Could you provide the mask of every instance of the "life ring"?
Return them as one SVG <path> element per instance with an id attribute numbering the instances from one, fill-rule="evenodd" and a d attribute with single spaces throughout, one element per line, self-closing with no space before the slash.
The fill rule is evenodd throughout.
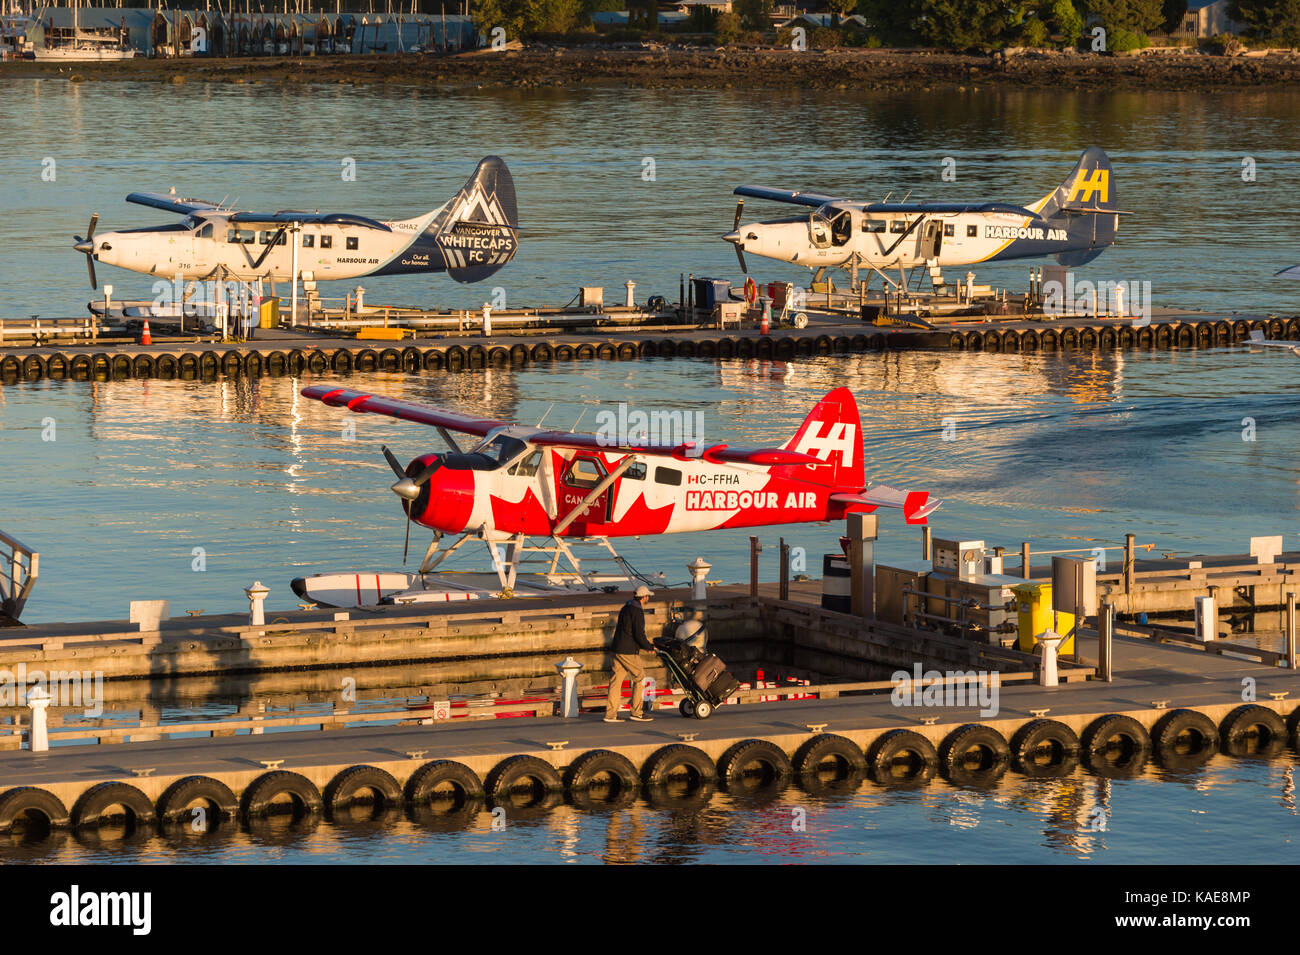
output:
<path id="1" fill-rule="evenodd" d="M 72 809 L 72 822 L 75 829 L 95 828 L 112 819 L 118 818 L 118 813 L 109 814 L 109 810 L 116 806 L 122 809 L 128 831 L 133 833 L 153 823 L 155 816 L 153 804 L 141 790 L 129 784 L 118 782 L 105 782 L 93 786 L 81 795 Z"/>
<path id="2" fill-rule="evenodd" d="M 494 807 L 501 806 L 513 811 L 517 814 L 521 811 L 539 811 L 551 808 L 558 803 L 564 784 L 555 768 L 540 758 L 524 755 L 517 755 L 505 759 L 489 773 L 485 783 L 485 790 Z"/>
<path id="3" fill-rule="evenodd" d="M 646 761 L 641 770 L 642 779 L 647 787 L 662 787 L 670 782 L 683 781 L 687 791 L 705 786 L 716 779 L 716 768 L 713 762 L 703 750 L 686 744 L 671 744 L 655 751 Z"/>
<path id="4" fill-rule="evenodd" d="M 610 750 L 596 749 L 582 754 L 569 767 L 565 774 L 564 781 L 573 804 L 580 809 L 609 809 L 625 807 L 635 800 L 641 789 L 641 781 L 634 765 L 623 755 Z"/>
<path id="5" fill-rule="evenodd" d="M 882 785 L 893 785 L 922 784 L 933 778 L 938 766 L 938 755 L 932 743 L 921 735 L 910 730 L 896 729 L 884 734 L 873 743 L 867 756 L 868 768 L 874 779 Z"/>
<path id="6" fill-rule="evenodd" d="M 1187 709 L 1176 709 L 1165 714 L 1154 725 L 1151 733 L 1153 748 L 1157 761 L 1165 768 L 1177 771 L 1186 771 L 1197 768 L 1210 760 L 1219 748 L 1219 731 L 1213 720 L 1198 711 Z"/>
<path id="7" fill-rule="evenodd" d="M 483 784 L 478 775 L 462 763 L 443 759 L 425 763 L 412 773 L 405 786 L 405 797 L 409 805 L 429 807 L 436 813 L 443 814 L 459 811 L 481 800 L 484 793 Z"/>
<path id="8" fill-rule="evenodd" d="M 201 775 L 191 775 L 172 782 L 159 798 L 157 805 L 157 818 L 164 823 L 192 823 L 198 820 L 193 810 L 201 808 L 206 818 L 208 831 L 215 828 L 220 822 L 234 817 L 238 812 L 238 801 L 229 787 L 224 783 L 214 778 Z M 194 806 L 201 802 L 203 806 Z"/>
<path id="9" fill-rule="evenodd" d="M 307 816 L 315 816 L 323 809 L 323 802 L 319 790 L 312 781 L 297 773 L 286 771 L 272 771 L 264 774 L 253 781 L 243 793 L 242 811 L 246 820 L 258 819 L 283 812 L 287 808 L 291 811 L 295 820 Z M 288 801 L 276 802 L 277 798 L 286 796 Z"/>
<path id="10" fill-rule="evenodd" d="M 326 786 L 323 796 L 327 816 L 332 822 L 337 815 L 345 815 L 352 806 L 359 803 L 369 805 L 373 812 L 398 808 L 402 801 L 402 790 L 392 775 L 383 769 L 367 765 L 355 765 L 338 773 Z"/>
<path id="11" fill-rule="evenodd" d="M 744 284 L 744 296 L 747 303 L 752 306 L 757 302 L 758 294 L 758 285 L 752 277 L 747 277 Z"/>
<path id="12" fill-rule="evenodd" d="M 1009 746 L 1002 734 L 990 727 L 977 724 L 965 724 L 952 731 L 944 740 L 939 750 L 940 769 L 946 779 L 961 785 L 986 786 L 995 783 L 1005 772 L 1009 764 L 1010 754 Z"/>
<path id="13" fill-rule="evenodd" d="M 48 791 L 37 787 L 25 786 L 10 789 L 0 796 L 0 833 L 9 833 L 16 824 L 24 824 L 33 815 L 43 816 L 49 829 L 64 829 L 70 825 L 69 813 L 61 800 Z"/>
<path id="14" fill-rule="evenodd" d="M 794 773 L 791 761 L 784 751 L 771 742 L 760 739 L 749 739 L 737 742 L 727 749 L 720 758 L 717 765 L 718 776 L 725 790 L 731 792 L 776 788 L 784 785 Z"/>
<path id="15" fill-rule="evenodd" d="M 1131 778 L 1140 774 L 1150 754 L 1151 740 L 1145 728 L 1132 717 L 1112 714 L 1097 718 L 1087 727 L 1082 737 L 1081 755 L 1088 768 L 1098 775 L 1108 778 Z"/>
<path id="16" fill-rule="evenodd" d="M 1020 727 L 1012 736 L 1009 749 L 1014 768 L 1019 772 L 1032 778 L 1044 778 L 1069 775 L 1078 764 L 1080 744 L 1077 734 L 1067 725 L 1058 721 L 1045 719 L 1036 719 Z"/>
<path id="17" fill-rule="evenodd" d="M 1288 734 L 1285 722 L 1272 709 L 1256 704 L 1248 704 L 1235 709 L 1226 716 L 1220 725 L 1219 732 L 1223 750 L 1231 755 L 1265 758 L 1272 758 L 1279 754 L 1285 746 Z"/>

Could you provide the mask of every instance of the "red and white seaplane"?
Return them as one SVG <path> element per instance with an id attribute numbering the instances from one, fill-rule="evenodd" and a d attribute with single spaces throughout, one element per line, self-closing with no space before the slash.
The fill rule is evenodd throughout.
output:
<path id="1" fill-rule="evenodd" d="M 923 524 L 941 502 L 924 492 L 907 492 L 885 485 L 867 485 L 857 403 L 848 388 L 835 388 L 816 404 L 792 438 L 776 448 L 743 448 L 697 442 L 653 444 L 634 433 L 612 436 L 517 425 L 329 385 L 312 385 L 300 394 L 349 411 L 379 414 L 436 427 L 451 451 L 419 455 L 403 468 L 388 448 L 381 449 L 398 479 L 392 486 L 406 513 L 408 542 L 411 521 L 436 532 L 418 572 L 421 580 L 467 540 L 486 543 L 503 592 L 514 593 L 520 564 L 528 554 L 546 554 L 550 565 L 542 576 L 552 585 L 593 589 L 602 582 L 585 571 L 571 546 L 576 542 L 597 543 L 628 572 L 609 542 L 610 538 L 841 520 L 850 512 L 871 512 L 880 507 L 900 508 L 908 523 Z M 376 602 L 414 577 L 355 574 L 356 602 Z M 302 597 L 319 598 L 326 582 L 294 581 L 294 588 Z M 463 451 L 451 432 L 472 435 L 479 440 Z M 450 547 L 438 552 L 444 535 L 461 535 Z M 350 573 L 339 586 L 346 592 L 355 585 Z M 432 599 L 454 599 L 444 587 Z"/>

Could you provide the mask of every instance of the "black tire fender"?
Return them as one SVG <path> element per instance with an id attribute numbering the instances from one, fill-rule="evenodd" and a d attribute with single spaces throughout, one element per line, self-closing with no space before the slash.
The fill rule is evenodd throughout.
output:
<path id="1" fill-rule="evenodd" d="M 1001 733 L 991 727 L 970 723 L 961 726 L 949 733 L 939 748 L 940 769 L 944 776 L 953 782 L 970 785 L 986 785 L 999 779 L 1009 766 L 1010 754 L 1008 743 Z"/>
<path id="2" fill-rule="evenodd" d="M 153 802 L 137 787 L 122 782 L 105 782 L 93 786 L 81 795 L 74 805 L 72 812 L 73 828 L 94 828 L 113 816 L 105 815 L 112 806 L 121 806 L 125 812 L 128 828 L 136 830 L 153 823 L 155 816 Z"/>
<path id="3" fill-rule="evenodd" d="M 566 770 L 564 780 L 574 806 L 584 809 L 621 807 L 633 802 L 641 790 L 641 781 L 634 765 L 623 755 L 613 751 L 597 749 L 581 754 Z"/>
<path id="4" fill-rule="evenodd" d="M 171 823 L 191 821 L 185 818 L 191 814 L 191 805 L 200 800 L 206 803 L 210 821 L 218 821 L 231 818 L 238 814 L 239 803 L 231 789 L 224 783 L 214 778 L 201 775 L 190 775 L 171 783 L 159 798 L 157 805 L 157 817 L 164 822 Z"/>
<path id="5" fill-rule="evenodd" d="M 866 757 L 859 746 L 850 739 L 834 734 L 822 733 L 807 740 L 796 750 L 793 760 L 793 769 L 799 777 L 821 777 L 830 772 L 835 780 L 845 780 L 864 775 L 867 767 Z"/>
<path id="6" fill-rule="evenodd" d="M 717 765 L 718 776 L 727 791 L 765 788 L 782 785 L 789 780 L 793 773 L 791 760 L 783 750 L 771 742 L 760 739 L 748 739 L 737 742 L 727 749 L 720 758 Z"/>
<path id="7" fill-rule="evenodd" d="M 1272 709 L 1256 704 L 1247 704 L 1233 710 L 1222 721 L 1219 732 L 1223 750 L 1233 756 L 1245 756 L 1263 758 L 1276 757 L 1286 745 L 1287 735 L 1286 723 Z"/>
<path id="8" fill-rule="evenodd" d="M 537 757 L 524 755 L 516 755 L 508 758 L 500 763 L 489 773 L 485 782 L 485 790 L 494 806 L 508 805 L 517 809 L 534 810 L 549 808 L 558 802 L 558 794 L 563 790 L 563 783 L 559 774 L 551 764 Z"/>
<path id="9" fill-rule="evenodd" d="M 716 769 L 712 760 L 702 749 L 684 744 L 672 744 L 655 751 L 646 761 L 641 770 L 642 779 L 647 787 L 666 785 L 676 777 L 686 777 L 689 785 L 697 787 L 716 779 Z"/>
<path id="10" fill-rule="evenodd" d="M 441 794 L 446 791 L 457 808 L 484 795 L 484 786 L 478 775 L 462 763 L 450 760 L 435 760 L 424 764 L 412 773 L 405 786 L 405 796 L 408 803 L 414 805 L 426 805 L 432 802 L 445 802 Z"/>
<path id="11" fill-rule="evenodd" d="M 0 796 L 0 832 L 10 832 L 19 818 L 31 813 L 43 815 L 51 829 L 62 829 L 70 826 L 70 815 L 62 801 L 51 793 L 38 787 L 25 786 L 9 789 Z"/>
<path id="12" fill-rule="evenodd" d="M 242 794 L 242 812 L 246 819 L 261 818 L 275 813 L 279 804 L 274 801 L 276 797 L 286 795 L 290 797 L 293 815 L 297 818 L 320 813 L 323 807 L 322 797 L 316 785 L 300 774 L 282 770 L 268 772 L 254 780 Z"/>
<path id="13" fill-rule="evenodd" d="M 1012 736 L 1009 748 L 1013 766 L 1018 772 L 1033 778 L 1045 778 L 1068 775 L 1077 767 L 1081 745 L 1077 734 L 1067 725 L 1056 720 L 1036 719 L 1021 726 Z"/>
<path id="14" fill-rule="evenodd" d="M 1175 709 L 1161 716 L 1152 729 L 1151 735 L 1153 749 L 1158 759 L 1169 768 L 1192 768 L 1207 761 L 1218 751 L 1220 742 L 1219 729 L 1209 717 L 1197 711 L 1188 709 Z"/>
<path id="15" fill-rule="evenodd" d="M 932 743 L 921 735 L 910 730 L 896 729 L 884 734 L 873 743 L 867 756 L 868 768 L 873 778 L 880 784 L 898 784 L 927 782 L 932 779 L 938 767 L 938 755 Z"/>
<path id="16" fill-rule="evenodd" d="M 1086 728 L 1082 737 L 1081 756 L 1083 761 L 1094 773 L 1111 778 L 1128 778 L 1140 774 L 1150 755 L 1151 741 L 1146 729 L 1132 717 L 1111 714 L 1097 718 Z"/>
<path id="17" fill-rule="evenodd" d="M 344 811 L 358 801 L 359 795 L 368 791 L 373 798 L 367 801 L 376 809 L 389 809 L 400 806 L 402 802 L 402 790 L 394 777 L 384 769 L 368 765 L 355 765 L 338 773 L 327 785 L 323 794 L 323 800 L 327 813 L 331 815 Z"/>

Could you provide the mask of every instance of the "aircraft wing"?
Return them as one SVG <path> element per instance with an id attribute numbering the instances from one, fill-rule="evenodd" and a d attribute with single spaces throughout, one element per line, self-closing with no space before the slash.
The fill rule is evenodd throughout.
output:
<path id="1" fill-rule="evenodd" d="M 483 436 L 497 428 L 507 426 L 508 422 L 477 417 L 435 408 L 417 403 L 387 398 L 353 390 L 323 385 L 312 385 L 299 392 L 305 397 L 316 399 L 334 407 L 344 407 L 353 412 L 374 413 L 472 435 Z"/>
<path id="2" fill-rule="evenodd" d="M 881 484 L 872 486 L 860 493 L 850 493 L 832 494 L 830 500 L 834 503 L 848 505 L 865 505 L 873 507 L 887 507 L 903 509 L 907 523 L 925 523 L 927 517 L 940 507 L 942 500 L 932 499 L 927 492 L 910 492 Z"/>
<path id="3" fill-rule="evenodd" d="M 842 197 L 838 197 L 807 191 L 788 190 L 755 186 L 740 186 L 733 190 L 734 195 L 771 200 L 772 201 L 803 205 L 813 207 L 820 207 L 828 203 L 842 201 Z"/>
<path id="4" fill-rule="evenodd" d="M 197 212 L 213 211 L 221 208 L 218 204 L 199 199 L 181 198 L 168 194 L 162 194 L 134 192 L 126 196 L 126 201 L 180 214 L 187 215 Z"/>
<path id="5" fill-rule="evenodd" d="M 787 465 L 821 465 L 820 460 L 808 454 L 777 448 L 734 448 L 724 444 L 700 446 L 693 442 L 676 445 L 642 445 L 630 443 L 616 444 L 599 435 L 561 431 L 546 431 L 528 436 L 527 440 L 533 445 L 617 453 L 672 457 L 682 460 L 702 460 L 718 463 L 738 463 L 768 466 Z"/>
<path id="6" fill-rule="evenodd" d="M 1256 330 L 1250 331 L 1248 340 L 1242 344 L 1253 346 L 1263 346 L 1289 349 L 1295 354 L 1300 355 L 1300 346 L 1290 341 L 1274 340 L 1269 340 L 1265 338 L 1263 330 Z"/>
<path id="7" fill-rule="evenodd" d="M 1300 265 L 1295 265 L 1276 272 L 1274 277 L 1300 280 Z"/>
<path id="8" fill-rule="evenodd" d="M 229 216 L 229 221 L 239 223 L 258 223 L 277 224 L 308 223 L 354 225 L 385 231 L 392 231 L 388 225 L 373 219 L 357 215 L 342 213 L 326 213 L 281 211 L 274 213 L 239 212 Z"/>

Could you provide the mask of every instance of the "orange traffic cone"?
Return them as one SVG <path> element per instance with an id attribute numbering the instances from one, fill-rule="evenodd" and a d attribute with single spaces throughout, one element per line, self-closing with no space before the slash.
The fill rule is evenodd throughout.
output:
<path id="1" fill-rule="evenodd" d="M 144 324 L 140 342 L 141 345 L 152 345 L 148 320 L 146 319 Z"/>

